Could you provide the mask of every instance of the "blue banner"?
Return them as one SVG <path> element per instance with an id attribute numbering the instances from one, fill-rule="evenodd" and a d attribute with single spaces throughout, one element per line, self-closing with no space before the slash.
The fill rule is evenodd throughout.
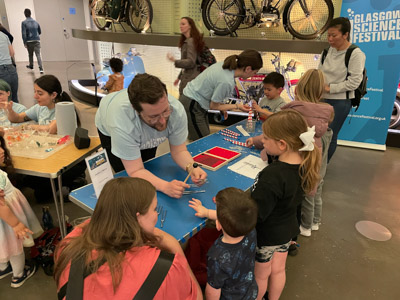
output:
<path id="1" fill-rule="evenodd" d="M 351 42 L 359 46 L 366 56 L 366 66 L 368 78 L 368 92 L 362 100 L 358 112 L 350 113 L 339 134 L 340 144 L 379 149 L 384 149 L 391 115 L 400 74 L 400 0 L 342 0 L 341 16 L 349 18 L 352 26 L 351 37 Z"/>

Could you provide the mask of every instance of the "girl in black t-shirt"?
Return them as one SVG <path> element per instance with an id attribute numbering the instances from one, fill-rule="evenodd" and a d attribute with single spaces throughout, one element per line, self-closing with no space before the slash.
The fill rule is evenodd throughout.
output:
<path id="1" fill-rule="evenodd" d="M 304 193 L 308 193 L 315 187 L 319 180 L 319 168 L 320 154 L 314 143 L 315 129 L 308 126 L 301 114 L 293 110 L 285 110 L 271 116 L 263 123 L 263 145 L 269 155 L 279 156 L 279 159 L 262 170 L 258 175 L 252 188 L 251 195 L 258 205 L 257 240 L 255 275 L 259 290 L 257 300 L 262 298 L 268 288 L 270 300 L 279 299 L 285 283 L 285 265 L 291 238 L 299 233 L 299 227 L 296 216 L 297 206 L 301 203 Z"/>

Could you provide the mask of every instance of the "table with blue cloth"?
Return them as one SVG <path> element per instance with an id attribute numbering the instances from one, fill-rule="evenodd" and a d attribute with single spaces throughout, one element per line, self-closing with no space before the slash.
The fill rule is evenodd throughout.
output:
<path id="1" fill-rule="evenodd" d="M 161 192 L 157 192 L 158 205 L 167 210 L 167 214 L 162 229 L 176 238 L 179 242 L 183 243 L 205 226 L 206 220 L 195 216 L 195 211 L 188 206 L 188 201 L 194 198 L 199 199 L 206 208 L 215 209 L 215 204 L 212 199 L 220 190 L 229 187 L 234 187 L 246 190 L 252 185 L 254 180 L 248 177 L 239 174 L 228 169 L 229 166 L 239 161 L 248 155 L 252 154 L 259 157 L 260 150 L 235 145 L 228 141 L 223 140 L 227 138 L 217 132 L 187 145 L 189 152 L 194 156 L 216 146 L 239 152 L 242 154 L 232 161 L 215 171 L 210 171 L 204 168 L 208 175 L 206 183 L 200 187 L 192 187 L 188 190 L 204 190 L 206 192 L 184 195 L 179 199 L 172 198 Z M 145 168 L 157 176 L 165 180 L 170 181 L 175 179 L 183 181 L 188 174 L 178 166 L 173 160 L 169 152 L 144 163 Z M 95 207 L 97 200 L 94 190 L 93 185 L 89 184 L 71 192 L 69 196 L 70 200 L 88 212 L 92 213 Z M 261 134 L 261 123 L 258 121 L 255 127 L 255 132 L 249 135 L 254 136 Z M 240 133 L 236 128 L 236 124 L 245 126 L 247 119 L 240 122 L 227 128 L 235 132 Z M 114 175 L 114 177 L 120 177 L 127 176 L 126 171 L 122 171 Z M 236 141 L 245 142 L 248 137 L 240 135 Z M 161 229 L 161 215 L 159 215 L 156 227 Z"/>

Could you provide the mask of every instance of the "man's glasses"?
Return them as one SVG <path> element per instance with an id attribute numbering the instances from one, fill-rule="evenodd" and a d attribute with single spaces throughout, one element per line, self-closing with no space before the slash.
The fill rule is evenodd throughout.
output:
<path id="1" fill-rule="evenodd" d="M 146 115 L 146 119 L 149 124 L 153 125 L 159 122 L 159 121 L 162 116 L 165 120 L 166 119 L 170 116 L 173 111 L 172 107 L 170 105 L 168 109 L 168 110 L 156 116 L 148 117 Z"/>

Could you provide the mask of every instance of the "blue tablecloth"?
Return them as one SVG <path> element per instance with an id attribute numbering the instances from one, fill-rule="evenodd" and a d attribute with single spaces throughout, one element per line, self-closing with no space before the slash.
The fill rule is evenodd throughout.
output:
<path id="1" fill-rule="evenodd" d="M 218 132 L 187 145 L 189 152 L 194 156 L 213 147 L 218 146 L 239 152 L 242 154 L 237 158 L 216 171 L 205 170 L 208 175 L 208 181 L 201 188 L 190 188 L 193 189 L 205 189 L 207 192 L 188 195 L 184 195 L 179 199 L 172 198 L 160 192 L 157 192 L 158 204 L 167 210 L 167 215 L 162 229 L 172 235 L 179 241 L 183 243 L 186 239 L 190 237 L 204 226 L 206 219 L 200 219 L 194 215 L 195 211 L 188 206 L 188 201 L 193 197 L 201 200 L 204 206 L 208 208 L 215 209 L 215 205 L 212 199 L 219 191 L 227 187 L 234 187 L 246 190 L 253 184 L 253 179 L 238 174 L 228 169 L 229 166 L 250 154 L 259 156 L 259 150 L 251 149 L 233 144 L 224 140 L 225 136 L 220 135 Z M 151 160 L 145 163 L 145 168 L 157 176 L 168 181 L 175 179 L 183 181 L 186 177 L 187 173 L 176 165 L 169 153 Z M 94 210 L 97 201 L 92 184 L 90 184 L 71 192 L 70 197 L 71 201 L 90 212 Z M 227 128 L 233 131 L 238 132 L 235 125 L 245 125 L 246 119 Z M 258 121 L 255 132 L 251 136 L 261 134 L 261 125 Z M 115 177 L 127 176 L 126 170 L 115 175 Z M 248 137 L 241 135 L 237 141 L 245 142 Z M 156 226 L 160 229 L 160 215 Z"/>

